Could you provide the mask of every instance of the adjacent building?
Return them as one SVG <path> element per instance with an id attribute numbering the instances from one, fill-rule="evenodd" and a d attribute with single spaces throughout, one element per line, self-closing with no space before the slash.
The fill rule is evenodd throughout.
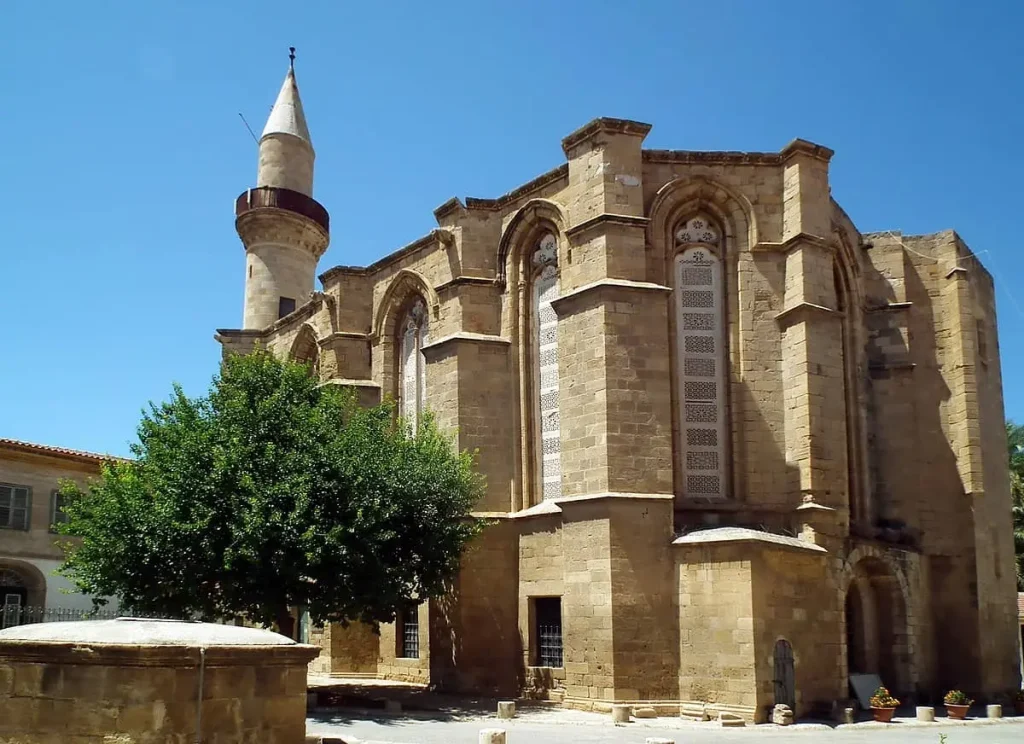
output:
<path id="1" fill-rule="evenodd" d="M 0 438 L 0 623 L 3 627 L 24 622 L 75 616 L 92 608 L 91 598 L 76 592 L 68 580 L 56 573 L 63 560 L 63 552 L 58 546 L 57 524 L 64 520 L 62 499 L 58 491 L 61 480 L 68 479 L 83 485 L 99 476 L 100 465 L 111 456 Z"/>
<path id="2" fill-rule="evenodd" d="M 590 709 L 642 701 L 695 716 L 727 711 L 761 721 L 773 703 L 788 703 L 800 714 L 849 696 L 849 675 L 876 672 L 897 695 L 930 695 L 955 685 L 982 699 L 1020 686 L 1019 639 L 995 301 L 991 276 L 955 232 L 863 234 L 830 193 L 831 149 L 797 138 L 777 152 L 704 152 L 645 149 L 648 123 L 607 118 L 593 120 L 561 140 L 565 159 L 551 170 L 497 198 L 449 199 L 434 211 L 438 228 L 366 267 L 337 266 L 315 275 L 331 234 L 328 210 L 313 197 L 314 149 L 291 69 L 260 139 L 257 183 L 236 200 L 236 226 L 244 248 L 245 296 L 242 328 L 216 332 L 226 354 L 261 346 L 310 364 L 323 383 L 353 388 L 369 404 L 393 396 L 409 420 L 429 408 L 465 449 L 476 449 L 488 489 L 477 510 L 494 523 L 467 553 L 453 594 L 412 609 L 377 635 L 358 625 L 317 630 L 320 672 L 426 681 L 447 689 L 531 694 Z"/>

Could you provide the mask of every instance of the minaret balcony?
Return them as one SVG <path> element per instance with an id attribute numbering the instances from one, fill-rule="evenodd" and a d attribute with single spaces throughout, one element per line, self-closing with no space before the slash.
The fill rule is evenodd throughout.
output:
<path id="1" fill-rule="evenodd" d="M 318 202 L 305 194 L 289 189 L 277 187 L 264 186 L 248 189 L 236 198 L 235 209 L 236 218 L 251 211 L 266 208 L 282 209 L 305 217 L 316 223 L 325 233 L 329 234 L 329 215 L 326 209 Z"/>

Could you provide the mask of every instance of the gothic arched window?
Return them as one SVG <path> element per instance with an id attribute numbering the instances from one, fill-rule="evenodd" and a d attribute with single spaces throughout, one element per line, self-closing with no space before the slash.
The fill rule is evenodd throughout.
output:
<path id="1" fill-rule="evenodd" d="M 399 413 L 414 429 L 418 426 L 425 403 L 426 389 L 425 359 L 422 350 L 427 343 L 429 320 L 425 303 L 421 298 L 417 298 L 406 312 L 398 326 L 399 368 L 398 381 Z"/>
<path id="2" fill-rule="evenodd" d="M 551 304 L 559 295 L 559 279 L 557 241 L 554 234 L 546 233 L 539 240 L 530 258 L 530 267 L 533 273 L 531 295 L 533 354 L 533 377 L 535 381 L 534 412 L 536 424 L 534 428 L 534 445 L 537 467 L 539 492 L 543 499 L 558 498 L 561 494 L 558 347 L 557 332 L 558 318 Z"/>
<path id="3" fill-rule="evenodd" d="M 319 366 L 320 360 L 319 347 L 315 333 L 308 326 L 304 326 L 300 331 L 292 347 L 291 356 L 294 361 L 307 366 L 311 375 L 315 378 L 319 378 Z"/>
<path id="4" fill-rule="evenodd" d="M 677 369 L 676 394 L 681 447 L 679 459 L 684 496 L 691 498 L 721 498 L 727 495 L 726 445 L 729 434 L 726 407 L 727 361 L 724 316 L 724 288 L 719 230 L 704 216 L 696 216 L 682 224 L 673 232 L 677 254 L 674 261 L 676 348 Z"/>

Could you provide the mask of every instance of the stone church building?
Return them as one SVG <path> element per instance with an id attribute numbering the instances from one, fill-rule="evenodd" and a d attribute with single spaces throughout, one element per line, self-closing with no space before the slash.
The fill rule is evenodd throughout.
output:
<path id="1" fill-rule="evenodd" d="M 776 152 L 704 152 L 644 149 L 649 124 L 604 117 L 563 138 L 564 163 L 497 198 L 450 198 L 434 211 L 438 228 L 366 267 L 335 266 L 315 277 L 330 236 L 328 210 L 314 199 L 314 149 L 291 69 L 260 138 L 257 182 L 236 199 L 236 226 L 245 251 L 245 293 L 242 329 L 217 331 L 226 354 L 259 345 L 310 364 L 323 383 L 354 388 L 367 404 L 392 396 L 411 421 L 429 408 L 464 449 L 477 450 L 488 491 L 476 509 L 494 523 L 468 551 L 453 595 L 412 609 L 376 635 L 361 625 L 313 631 L 324 651 L 314 667 L 322 672 L 428 682 L 444 689 L 542 696 L 585 709 L 645 701 L 666 712 L 699 715 L 727 711 L 760 721 L 775 702 L 787 702 L 800 714 L 849 696 L 848 675 L 875 672 L 898 695 L 928 696 L 957 685 L 982 700 L 1020 685 L 1015 580 L 993 280 L 957 234 L 861 233 L 830 193 L 830 149 L 798 138 Z"/>

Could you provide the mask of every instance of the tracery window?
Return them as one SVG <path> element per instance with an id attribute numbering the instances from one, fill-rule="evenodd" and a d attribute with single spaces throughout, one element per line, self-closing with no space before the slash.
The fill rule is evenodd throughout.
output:
<path id="1" fill-rule="evenodd" d="M 684 495 L 691 498 L 721 498 L 727 496 L 726 445 L 728 436 L 726 402 L 726 356 L 724 324 L 724 291 L 719 232 L 709 219 L 696 215 L 678 227 L 674 233 L 677 252 L 674 266 L 677 376 L 676 395 L 681 445 L 679 462 Z"/>
<path id="2" fill-rule="evenodd" d="M 544 500 L 561 496 L 559 393 L 558 350 L 557 331 L 558 319 L 551 302 L 559 296 L 559 281 L 557 243 L 554 233 L 545 233 L 539 241 L 531 256 L 530 263 L 533 273 L 532 292 L 534 377 L 536 390 L 534 407 L 536 420 L 534 440 L 540 494 Z"/>
<path id="3" fill-rule="evenodd" d="M 418 426 L 425 403 L 426 393 L 426 379 L 425 360 L 422 349 L 428 342 L 429 320 L 425 302 L 419 297 L 409 308 L 399 326 L 399 347 L 400 351 L 399 374 L 399 413 L 414 429 Z"/>

